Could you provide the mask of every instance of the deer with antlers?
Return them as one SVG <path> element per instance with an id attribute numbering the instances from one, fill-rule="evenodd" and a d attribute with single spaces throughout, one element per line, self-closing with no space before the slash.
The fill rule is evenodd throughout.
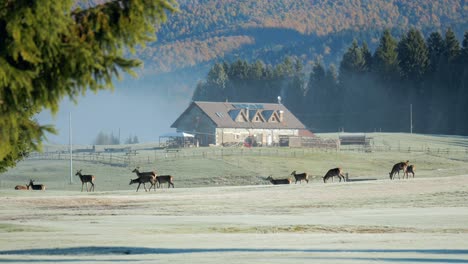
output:
<path id="1" fill-rule="evenodd" d="M 35 190 L 40 190 L 45 191 L 46 188 L 44 184 L 34 184 L 34 180 L 30 179 L 29 186 L 30 189 Z"/>

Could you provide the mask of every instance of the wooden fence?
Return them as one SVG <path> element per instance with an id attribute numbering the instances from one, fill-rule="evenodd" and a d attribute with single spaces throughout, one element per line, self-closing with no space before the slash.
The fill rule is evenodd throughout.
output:
<path id="1" fill-rule="evenodd" d="M 181 149 L 177 152 L 153 151 L 137 151 L 131 154 L 98 152 L 82 153 L 73 153 L 73 161 L 81 161 L 93 162 L 115 166 L 133 166 L 143 164 L 150 164 L 158 161 L 197 158 L 221 159 L 226 156 L 263 156 L 286 157 L 301 157 L 310 153 L 323 152 L 369 152 L 369 146 L 364 146 L 351 145 L 347 146 L 341 146 L 339 149 L 326 147 L 320 148 L 225 148 L 221 147 L 211 148 L 207 148 Z M 409 147 L 405 148 L 386 146 L 372 146 L 370 152 L 377 152 L 421 153 L 436 156 L 463 160 L 468 162 L 468 148 L 415 148 Z M 32 153 L 25 159 L 30 160 L 70 160 L 69 153 L 46 152 L 44 153 Z"/>

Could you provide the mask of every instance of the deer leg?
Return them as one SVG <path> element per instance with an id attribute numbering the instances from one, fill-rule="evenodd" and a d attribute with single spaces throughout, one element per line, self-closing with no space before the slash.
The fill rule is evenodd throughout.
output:
<path id="1" fill-rule="evenodd" d="M 82 181 L 82 186 L 81 193 L 83 191 L 84 183 Z"/>
<path id="2" fill-rule="evenodd" d="M 88 193 L 89 191 L 88 188 L 89 190 L 88 186 L 88 182 L 86 182 L 86 188 Z"/>
<path id="3" fill-rule="evenodd" d="M 145 191 L 146 192 L 147 192 L 146 183 L 143 183 Z"/>
<path id="4" fill-rule="evenodd" d="M 136 192 L 138 192 L 139 188 L 141 184 L 140 182 L 137 188 Z"/>
<path id="5" fill-rule="evenodd" d="M 91 186 L 93 193 L 94 191 L 94 184 L 95 183 L 91 182 L 92 186 Z"/>

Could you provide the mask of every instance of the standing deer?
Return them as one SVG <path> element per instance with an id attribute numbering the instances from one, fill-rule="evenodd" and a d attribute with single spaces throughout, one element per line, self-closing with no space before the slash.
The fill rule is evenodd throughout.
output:
<path id="1" fill-rule="evenodd" d="M 340 182 L 341 182 L 342 178 L 346 183 L 347 179 L 347 173 L 346 176 L 342 174 L 342 169 L 340 168 L 333 168 L 335 169 L 330 169 L 323 178 L 324 183 L 326 183 L 329 178 L 332 178 L 333 181 L 333 177 L 337 176 L 338 177 Z"/>
<path id="2" fill-rule="evenodd" d="M 292 180 L 288 178 L 286 179 L 273 179 L 270 174 L 270 176 L 265 180 L 269 180 L 273 185 L 286 184 L 291 184 Z"/>
<path id="3" fill-rule="evenodd" d="M 294 171 L 290 174 L 295 177 L 295 184 L 297 184 L 298 180 L 301 184 L 304 179 L 307 183 L 309 182 L 308 178 L 308 174 L 306 173 L 304 173 L 296 174 L 296 171 Z"/>
<path id="4" fill-rule="evenodd" d="M 81 172 L 82 171 L 81 169 L 74 175 L 79 177 L 82 183 L 82 187 L 81 192 L 83 191 L 83 187 L 86 182 L 87 192 L 91 191 L 94 191 L 94 184 L 95 176 L 93 175 L 82 175 Z M 88 191 L 88 182 L 91 183 L 91 187 Z"/>
<path id="5" fill-rule="evenodd" d="M 405 161 L 407 162 L 400 162 L 395 164 L 392 168 L 391 172 L 389 174 L 391 180 L 393 180 L 395 176 L 397 173 L 400 180 L 399 171 L 402 170 L 403 170 L 404 175 L 406 174 L 406 170 L 408 166 L 409 162 L 409 160 Z"/>
<path id="6" fill-rule="evenodd" d="M 45 191 L 46 188 L 45 185 L 41 184 L 37 184 L 37 185 L 34 184 L 34 180 L 30 179 L 29 188 L 31 188 L 33 190 L 41 190 Z"/>
<path id="7" fill-rule="evenodd" d="M 25 185 L 16 185 L 15 188 L 15 190 L 29 190 L 29 185 L 23 186 Z"/>
<path id="8" fill-rule="evenodd" d="M 143 183 L 145 191 L 147 191 L 146 184 L 147 183 L 149 182 L 151 184 L 150 189 L 151 191 L 151 186 L 156 185 L 156 176 L 152 175 L 143 175 L 141 176 L 140 176 L 136 179 L 131 179 L 129 185 L 131 185 L 135 183 L 137 183 L 139 184 L 136 191 L 138 192 L 140 185 Z"/>
<path id="9" fill-rule="evenodd" d="M 406 177 L 408 180 L 409 174 L 410 173 L 412 173 L 413 179 L 415 176 L 415 166 L 413 165 L 409 165 L 406 169 Z"/>
<path id="10" fill-rule="evenodd" d="M 156 180 L 159 188 L 161 185 L 162 184 L 167 182 L 168 183 L 168 187 L 169 189 L 171 185 L 174 189 L 173 178 L 173 176 L 169 175 L 159 175 L 161 176 L 156 176 Z"/>
<path id="11" fill-rule="evenodd" d="M 136 167 L 138 168 L 135 168 L 132 172 L 137 174 L 138 177 L 145 176 L 157 176 L 157 173 L 154 171 L 144 172 L 140 172 L 139 169 L 141 167 Z"/>

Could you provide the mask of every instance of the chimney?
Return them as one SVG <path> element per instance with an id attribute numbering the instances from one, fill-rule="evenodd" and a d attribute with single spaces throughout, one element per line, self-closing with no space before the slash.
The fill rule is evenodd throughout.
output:
<path id="1" fill-rule="evenodd" d="M 283 122 L 284 116 L 284 112 L 285 111 L 281 110 L 279 112 L 279 118 L 280 120 L 278 121 Z"/>

